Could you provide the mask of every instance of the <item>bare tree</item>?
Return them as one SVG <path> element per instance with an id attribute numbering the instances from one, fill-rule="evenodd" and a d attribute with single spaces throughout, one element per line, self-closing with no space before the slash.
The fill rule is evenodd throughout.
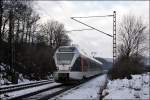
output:
<path id="1" fill-rule="evenodd" d="M 109 74 L 111 79 L 122 78 L 126 77 L 130 79 L 131 78 L 131 74 L 138 74 L 143 72 L 144 70 L 144 66 L 142 53 L 145 49 L 144 45 L 146 38 L 146 31 L 145 33 L 146 26 L 143 22 L 143 21 L 140 17 L 136 17 L 131 15 L 126 15 L 128 16 L 124 16 L 122 22 L 120 23 L 119 30 L 119 35 L 120 43 L 118 47 L 118 54 L 119 54 L 114 66 L 112 68 L 108 73 Z"/>
<path id="2" fill-rule="evenodd" d="M 1 29 L 2 27 L 2 23 L 3 11 L 3 1 L 1 0 L 0 3 L 0 43 L 2 39 L 2 33 Z"/>
<path id="3" fill-rule="evenodd" d="M 48 38 L 48 45 L 52 46 L 52 47 L 54 50 L 58 48 L 59 46 L 63 45 L 67 45 L 69 41 L 69 39 L 67 35 L 66 36 L 66 32 L 64 26 L 64 25 L 56 21 L 46 21 L 48 22 L 42 25 L 41 26 L 41 30 L 42 34 L 45 34 Z"/>
<path id="4" fill-rule="evenodd" d="M 145 43 L 146 37 L 145 31 L 146 27 L 144 24 L 142 19 L 140 18 L 142 17 L 137 17 L 130 15 L 126 15 L 128 16 L 124 16 L 123 20 L 120 25 L 119 32 L 120 36 L 119 38 L 121 41 L 119 49 L 118 49 L 120 57 L 121 56 L 125 56 L 129 57 L 129 56 L 141 54 L 144 49 L 145 51 L 145 47 L 142 45 Z"/>
<path id="5" fill-rule="evenodd" d="M 5 63 L 6 65 L 10 65 L 10 69 L 9 67 L 8 70 L 9 76 L 13 78 L 13 73 L 15 74 L 16 71 L 22 73 L 29 75 L 35 73 L 42 76 L 49 72 L 51 72 L 55 70 L 55 64 L 53 60 L 53 54 L 56 48 L 57 48 L 62 45 L 68 45 L 69 41 L 69 39 L 67 35 L 65 30 L 64 25 L 56 21 L 49 21 L 45 24 L 44 24 L 40 27 L 39 28 L 38 21 L 40 19 L 39 15 L 35 12 L 31 5 L 33 1 L 24 0 L 18 1 L 20 0 L 1 0 L 0 3 L 0 63 Z M 41 31 L 38 30 L 41 29 Z M 42 57 L 42 62 L 41 60 Z"/>

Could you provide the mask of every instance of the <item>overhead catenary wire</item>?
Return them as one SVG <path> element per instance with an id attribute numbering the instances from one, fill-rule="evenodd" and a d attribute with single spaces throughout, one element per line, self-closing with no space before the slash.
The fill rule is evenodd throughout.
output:
<path id="1" fill-rule="evenodd" d="M 70 30 L 65 32 L 68 32 L 79 31 L 91 30 L 94 30 L 92 29 L 81 29 L 77 30 Z"/>
<path id="2" fill-rule="evenodd" d="M 80 21 L 75 19 L 77 17 L 72 17 L 70 18 L 84 25 L 93 29 L 106 35 L 110 37 L 114 37 L 113 36 L 100 30 L 93 27 L 84 23 Z"/>
<path id="3" fill-rule="evenodd" d="M 105 15 L 103 16 L 92 16 L 80 17 L 71 17 L 74 18 L 86 18 L 99 17 L 112 17 L 114 15 Z"/>

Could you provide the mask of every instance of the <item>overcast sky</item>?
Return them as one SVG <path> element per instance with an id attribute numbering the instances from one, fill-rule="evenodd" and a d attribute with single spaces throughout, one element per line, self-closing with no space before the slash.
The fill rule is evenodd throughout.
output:
<path id="1" fill-rule="evenodd" d="M 35 1 L 34 4 L 34 9 L 40 14 L 41 18 L 40 22 L 45 22 L 49 19 L 52 20 L 56 20 L 64 24 L 67 31 L 68 30 L 85 29 L 89 28 L 69 18 L 72 17 L 91 16 L 108 15 L 112 15 L 115 10 L 117 14 L 117 26 L 120 21 L 123 15 L 130 14 L 128 13 L 133 14 L 137 16 L 141 16 L 146 24 L 149 25 L 149 1 Z M 97 52 L 96 56 L 108 58 L 112 57 L 112 38 L 105 35 L 94 30 L 89 30 L 91 31 L 85 31 L 73 32 L 69 33 L 69 35 L 72 40 L 73 44 L 78 44 L 80 48 L 84 49 L 86 53 L 87 52 L 89 53 L 92 52 Z M 97 18 L 77 19 L 85 23 L 105 32 L 112 35 L 112 17 L 107 17 L 109 18 Z"/>

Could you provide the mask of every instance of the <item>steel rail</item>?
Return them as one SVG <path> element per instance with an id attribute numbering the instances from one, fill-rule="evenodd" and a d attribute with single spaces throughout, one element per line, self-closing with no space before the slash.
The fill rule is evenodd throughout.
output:
<path id="1" fill-rule="evenodd" d="M 98 75 L 91 77 L 85 80 L 83 80 L 76 84 L 70 85 L 63 84 L 59 84 L 52 86 L 50 86 L 50 87 L 39 90 L 36 90 L 36 91 L 24 94 L 14 97 L 3 98 L 5 99 L 3 100 L 17 100 L 15 99 L 20 100 L 31 100 L 29 99 L 34 100 L 46 100 L 56 98 L 60 95 L 70 90 L 75 89 L 81 86 L 85 83 L 96 77 L 100 75 L 99 73 Z M 53 91 L 56 90 L 55 92 L 51 93 L 48 91 Z M 49 92 L 49 94 L 44 94 L 44 92 Z M 59 90 L 58 88 L 63 88 Z"/>
<path id="2" fill-rule="evenodd" d="M 9 92 L 16 91 L 27 88 L 29 88 L 42 85 L 54 82 L 52 80 L 49 80 L 45 81 L 41 81 L 33 83 L 24 84 L 18 85 L 14 86 L 16 85 L 8 87 L 4 87 L 0 88 L 0 92 L 1 94 Z"/>
<path id="3" fill-rule="evenodd" d="M 62 86 L 62 84 L 56 84 L 58 85 L 51 86 L 47 88 L 36 91 L 27 93 L 14 97 L 1 98 L 4 100 L 21 100 L 26 99 L 26 98 L 37 94 L 51 89 L 57 88 Z"/>
<path id="4" fill-rule="evenodd" d="M 80 87 L 85 83 L 88 82 L 98 76 L 102 74 L 97 74 L 99 75 L 96 75 L 81 81 L 78 83 L 71 86 L 69 86 L 61 90 L 54 93 L 48 95 L 39 99 L 36 100 L 50 100 L 48 99 L 53 100 L 58 100 L 59 97 L 63 95 L 61 94 L 67 93 Z"/>

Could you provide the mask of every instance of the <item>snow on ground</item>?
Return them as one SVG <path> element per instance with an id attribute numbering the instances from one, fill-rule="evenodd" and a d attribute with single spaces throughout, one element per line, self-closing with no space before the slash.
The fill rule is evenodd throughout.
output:
<path id="1" fill-rule="evenodd" d="M 27 94 L 29 94 L 33 92 L 42 90 L 48 88 L 52 87 L 53 86 L 59 85 L 61 83 L 52 83 L 50 84 L 43 85 L 41 86 L 37 86 L 35 89 L 35 87 L 22 90 L 18 91 L 10 92 L 6 94 L 1 94 L 0 97 L 2 100 L 6 100 L 12 98 L 13 98 Z"/>
<path id="2" fill-rule="evenodd" d="M 48 81 L 46 80 L 35 81 L 31 81 L 27 80 L 28 81 L 21 82 L 17 84 L 4 85 L 1 86 L 1 88 L 7 87 L 16 86 L 22 85 L 35 83 L 44 81 Z M 51 80 L 53 81 L 52 78 Z"/>
<path id="3" fill-rule="evenodd" d="M 2 63 L 0 65 L 0 72 L 1 70 L 0 77 L 0 87 L 7 87 L 19 85 L 23 84 L 27 84 L 37 82 L 39 82 L 35 80 L 31 80 L 24 78 L 22 74 L 20 73 L 18 73 L 19 77 L 18 78 L 18 84 L 12 84 L 12 81 L 11 83 L 9 79 L 8 81 L 8 77 L 10 77 L 7 72 L 6 69 L 10 69 L 10 66 Z M 52 78 L 53 80 L 53 76 L 51 74 L 47 76 L 47 79 L 51 80 Z M 39 81 L 43 81 L 45 80 L 41 80 Z"/>
<path id="4" fill-rule="evenodd" d="M 102 75 L 100 76 L 99 76 L 89 81 L 90 82 L 85 83 L 80 86 L 79 87 L 79 88 L 71 90 L 71 92 L 70 90 L 68 94 L 67 92 L 65 93 L 60 97 L 57 98 L 59 99 L 69 99 L 67 100 L 72 99 L 86 99 L 84 100 L 89 99 L 97 99 L 99 96 L 98 97 L 100 89 L 103 85 L 104 86 L 106 79 L 106 75 Z"/>
<path id="5" fill-rule="evenodd" d="M 103 92 L 103 95 L 107 95 L 103 98 L 106 99 L 141 99 L 148 100 L 150 97 L 150 89 L 149 91 L 150 83 L 150 73 L 144 73 L 146 74 L 138 75 L 132 75 L 132 79 L 130 80 L 126 79 L 122 79 L 112 80 L 114 81 L 109 80 L 106 88 Z"/>
<path id="6" fill-rule="evenodd" d="M 9 86 L 13 86 L 12 82 L 10 82 L 10 78 L 9 80 L 10 76 L 7 72 L 8 69 L 10 69 L 10 66 L 2 63 L 0 65 L 0 72 L 1 70 L 0 77 L 0 86 L 2 87 Z M 18 77 L 18 84 L 24 84 L 29 83 L 34 81 L 27 80 L 29 79 L 24 78 L 22 74 L 17 72 L 19 76 Z"/>

